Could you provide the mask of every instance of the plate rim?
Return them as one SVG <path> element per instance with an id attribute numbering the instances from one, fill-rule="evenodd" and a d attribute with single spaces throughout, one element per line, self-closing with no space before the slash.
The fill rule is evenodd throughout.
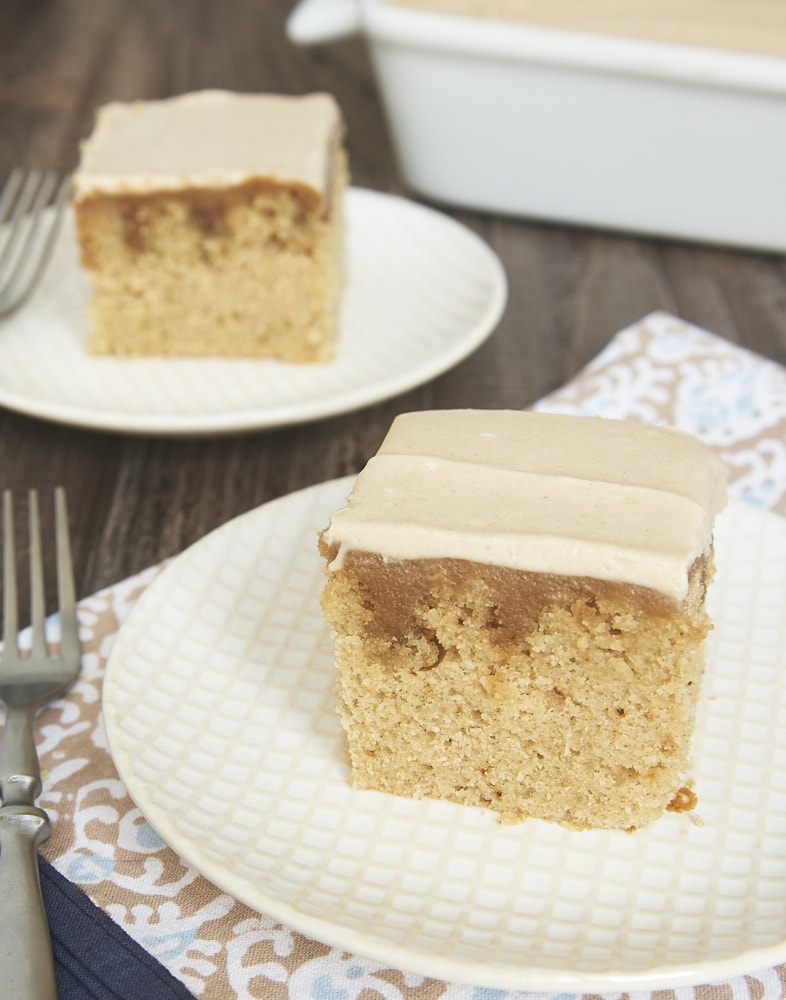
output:
<path id="1" fill-rule="evenodd" d="M 489 284 L 489 294 L 482 317 L 458 340 L 412 369 L 390 378 L 384 377 L 366 385 L 336 390 L 302 404 L 295 401 L 281 403 L 269 408 L 251 407 L 205 417 L 201 414 L 145 413 L 129 414 L 34 396 L 16 391 L 0 382 L 0 407 L 28 416 L 86 429 L 130 434 L 173 436 L 217 435 L 294 426 L 348 413 L 369 405 L 387 400 L 426 383 L 452 369 L 476 351 L 496 330 L 505 312 L 509 293 L 508 277 L 501 259 L 486 240 L 464 223 L 437 208 L 400 195 L 357 186 L 347 188 L 348 211 L 361 212 L 363 202 L 380 204 L 392 212 L 414 212 L 460 235 L 484 263 Z M 230 364 L 258 365 L 260 369 L 278 363 L 273 359 L 225 358 L 172 358 L 167 363 L 177 364 L 182 360 L 190 364 Z M 115 364 L 119 359 L 98 357 L 94 359 L 98 367 L 104 360 Z M 0 332 L 15 321 L 12 316 L 0 323 Z M 65 225 L 58 236 L 59 241 L 70 239 Z M 162 359 L 126 359 L 132 364 Z"/>
<path id="2" fill-rule="evenodd" d="M 702 985 L 774 966 L 786 961 L 786 934 L 775 944 L 750 948 L 723 959 L 703 959 L 683 964 L 663 964 L 633 972 L 618 967 L 601 972 L 561 971 L 542 966 L 490 966 L 480 962 L 411 950 L 378 937 L 372 940 L 358 930 L 300 910 L 292 903 L 274 898 L 268 891 L 248 892 L 243 876 L 229 870 L 219 881 L 204 851 L 186 835 L 180 835 L 173 820 L 154 805 L 155 823 L 140 803 L 134 778 L 130 781 L 117 759 L 127 755 L 122 751 L 118 754 L 115 740 L 120 741 L 119 726 L 111 700 L 113 677 L 122 647 L 120 637 L 127 624 L 147 614 L 147 607 L 168 584 L 168 578 L 183 569 L 186 560 L 238 530 L 239 524 L 263 516 L 262 512 L 275 505 L 285 504 L 303 495 L 332 490 L 348 492 L 355 478 L 354 474 L 314 484 L 270 500 L 235 517 L 212 530 L 171 560 L 143 591 L 120 626 L 107 659 L 101 697 L 107 745 L 128 795 L 165 844 L 178 853 L 194 870 L 240 902 L 320 942 L 392 968 L 469 986 L 550 993 L 589 993 L 654 991 Z M 726 509 L 739 508 L 771 520 L 782 530 L 786 523 L 776 512 L 734 499 Z"/>

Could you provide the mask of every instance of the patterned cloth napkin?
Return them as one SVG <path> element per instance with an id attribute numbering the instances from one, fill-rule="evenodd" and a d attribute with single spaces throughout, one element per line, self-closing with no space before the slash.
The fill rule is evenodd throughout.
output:
<path id="1" fill-rule="evenodd" d="M 160 570 L 156 567 L 80 602 L 80 620 L 84 651 L 82 676 L 67 697 L 43 709 L 37 719 L 37 738 L 45 780 L 41 804 L 52 816 L 54 833 L 42 849 L 42 879 L 55 940 L 61 1000 L 116 997 L 125 1000 L 192 996 L 212 1000 L 260 997 L 342 1000 L 380 996 L 388 1000 L 511 1000 L 531 995 L 452 984 L 387 968 L 322 944 L 243 906 L 185 865 L 156 835 L 130 800 L 109 756 L 100 711 L 102 681 L 107 657 L 118 630 L 137 597 Z M 623 417 L 670 424 L 695 433 L 717 448 L 727 464 L 731 496 L 786 513 L 786 369 L 660 312 L 619 333 L 597 359 L 573 381 L 536 405 L 541 410 Z M 725 1000 L 738 997 L 781 998 L 786 991 L 786 967 L 756 971 L 730 982 L 637 996 L 637 1000 Z"/>

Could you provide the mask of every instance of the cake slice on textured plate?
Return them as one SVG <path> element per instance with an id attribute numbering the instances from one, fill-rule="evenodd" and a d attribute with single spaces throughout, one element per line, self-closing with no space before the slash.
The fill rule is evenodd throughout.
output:
<path id="1" fill-rule="evenodd" d="M 343 199 L 347 176 L 341 113 L 333 97 L 321 93 L 295 97 L 204 91 L 159 101 L 108 104 L 99 111 L 94 131 L 83 145 L 74 181 L 74 209 L 82 263 L 92 284 L 90 350 L 125 355 L 226 355 L 280 358 L 295 362 L 327 361 L 333 357 L 344 277 Z"/>
<path id="2" fill-rule="evenodd" d="M 321 602 L 334 639 L 339 711 L 347 739 L 353 785 L 407 796 L 441 798 L 496 810 L 507 820 L 536 817 L 578 828 L 639 828 L 671 808 L 689 805 L 690 747 L 704 663 L 704 641 L 710 625 L 704 599 L 713 568 L 713 523 L 726 498 L 723 464 L 710 448 L 686 433 L 630 422 L 524 412 L 456 410 L 403 414 L 396 419 L 381 447 L 357 479 L 346 507 L 336 512 L 318 541 L 329 573 Z"/>

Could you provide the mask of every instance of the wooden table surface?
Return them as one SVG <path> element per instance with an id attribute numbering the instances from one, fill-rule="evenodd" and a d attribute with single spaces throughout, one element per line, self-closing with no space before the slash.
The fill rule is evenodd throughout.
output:
<path id="1" fill-rule="evenodd" d="M 509 304 L 497 331 L 474 355 L 440 378 L 404 395 L 351 414 L 288 428 L 218 437 L 168 438 L 81 430 L 0 410 L 0 468 L 3 488 L 12 488 L 20 501 L 31 486 L 47 498 L 57 483 L 66 486 L 69 498 L 78 591 L 82 597 L 176 553 L 231 517 L 289 491 L 358 470 L 376 449 L 395 414 L 408 409 L 459 406 L 523 408 L 562 384 L 598 353 L 616 332 L 654 309 L 663 309 L 786 364 L 786 261 L 784 257 L 593 231 L 445 209 L 488 241 L 502 259 L 510 280 Z M 0 5 L 0 180 L 15 164 L 71 169 L 76 165 L 79 140 L 90 132 L 96 107 L 110 100 L 157 98 L 207 87 L 292 93 L 322 89 L 334 92 L 346 116 L 353 183 L 378 190 L 402 193 L 364 43 L 358 38 L 312 49 L 298 49 L 287 42 L 284 27 L 291 0 L 5 0 Z"/>

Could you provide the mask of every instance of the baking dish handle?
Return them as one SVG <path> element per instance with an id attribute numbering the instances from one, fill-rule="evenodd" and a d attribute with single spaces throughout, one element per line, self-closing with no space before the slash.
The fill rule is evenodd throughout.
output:
<path id="1" fill-rule="evenodd" d="M 286 29 L 289 40 L 299 45 L 309 45 L 332 41 L 359 32 L 361 28 L 361 17 L 360 0 L 299 0 L 288 19 Z"/>

